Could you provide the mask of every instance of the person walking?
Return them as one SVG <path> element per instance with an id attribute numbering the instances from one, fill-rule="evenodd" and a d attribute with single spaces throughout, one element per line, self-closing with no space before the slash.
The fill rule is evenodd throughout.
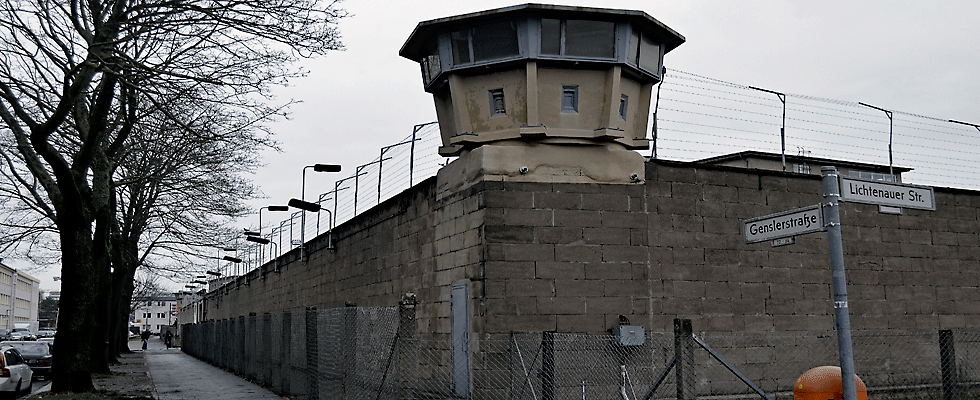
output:
<path id="1" fill-rule="evenodd" d="M 164 338 L 165 344 L 167 348 L 168 349 L 172 347 L 173 339 L 174 336 L 172 331 L 168 329 L 164 334 Z"/>
<path id="2" fill-rule="evenodd" d="M 144 330 L 141 334 L 140 336 L 142 340 L 142 349 L 146 351 L 148 344 L 147 340 L 151 337 L 150 331 L 146 330 Z"/>

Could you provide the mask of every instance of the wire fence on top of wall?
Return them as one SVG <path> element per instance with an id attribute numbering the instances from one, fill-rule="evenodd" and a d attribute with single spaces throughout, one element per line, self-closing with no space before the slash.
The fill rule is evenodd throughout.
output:
<path id="1" fill-rule="evenodd" d="M 641 153 L 651 158 L 692 161 L 749 150 L 912 168 L 901 175 L 904 182 L 925 185 L 972 189 L 980 188 L 980 177 L 974 172 L 980 170 L 980 127 L 970 123 L 887 109 L 885 104 L 870 104 L 787 93 L 727 82 L 682 71 L 668 70 L 657 94 L 655 115 L 656 125 L 647 135 L 652 139 L 652 148 Z M 441 141 L 438 124 L 431 122 L 413 126 L 409 135 L 379 149 L 377 157 L 353 168 L 350 175 L 336 180 L 332 191 L 309 196 L 308 200 L 319 203 L 323 209 L 318 213 L 307 213 L 304 232 L 300 232 L 302 211 L 292 212 L 288 218 L 267 224 L 262 230 L 272 244 L 240 246 L 238 255 L 244 262 L 240 264 L 225 263 L 224 276 L 241 275 L 300 245 L 300 238 L 312 239 L 431 176 L 449 161 L 436 153 Z M 807 165 L 787 165 L 787 171 L 803 171 L 811 167 Z"/>

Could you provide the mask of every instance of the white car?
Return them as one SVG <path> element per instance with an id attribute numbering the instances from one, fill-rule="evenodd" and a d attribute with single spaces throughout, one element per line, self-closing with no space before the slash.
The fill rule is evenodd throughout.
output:
<path id="1" fill-rule="evenodd" d="M 17 395 L 30 393 L 33 375 L 33 372 L 19 351 L 9 346 L 0 347 L 1 358 L 0 356 L 0 392 L 7 392 L 17 394 Z"/>

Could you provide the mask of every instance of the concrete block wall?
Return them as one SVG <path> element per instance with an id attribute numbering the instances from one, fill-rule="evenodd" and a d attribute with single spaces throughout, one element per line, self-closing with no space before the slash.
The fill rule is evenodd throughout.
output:
<path id="1" fill-rule="evenodd" d="M 419 302 L 416 317 L 419 331 L 440 335 L 450 333 L 449 308 L 449 288 L 453 282 L 469 280 L 482 264 L 482 210 L 480 186 L 441 196 L 436 195 L 435 178 L 424 181 L 334 229 L 332 241 L 334 249 L 328 248 L 328 239 L 325 234 L 308 241 L 309 260 L 304 262 L 296 249 L 215 291 L 208 294 L 206 320 L 220 320 L 256 314 L 303 310 L 308 307 L 323 309 L 355 304 L 359 306 L 396 306 L 403 294 L 410 292 L 415 293 Z"/>
<path id="2" fill-rule="evenodd" d="M 834 324 L 828 249 L 825 232 L 797 237 L 795 245 L 772 248 L 769 243 L 744 244 L 741 229 L 742 220 L 820 203 L 823 195 L 820 177 L 768 171 L 696 166 L 686 163 L 655 161 L 648 163 L 644 185 L 486 183 L 486 288 L 481 314 L 486 320 L 485 332 L 542 331 L 602 333 L 619 323 L 620 314 L 651 331 L 670 332 L 673 317 L 691 318 L 697 330 L 715 332 L 830 332 Z M 843 237 L 853 329 L 861 330 L 934 331 L 938 329 L 980 329 L 979 195 L 975 192 L 937 188 L 937 211 L 905 210 L 902 215 L 881 214 L 875 205 L 842 203 Z"/>
<path id="3" fill-rule="evenodd" d="M 208 296 L 208 319 L 222 319 L 310 307 L 329 308 L 355 303 L 360 306 L 394 306 L 406 291 L 418 294 L 417 332 L 434 335 L 450 334 L 450 287 L 454 282 L 470 283 L 471 336 L 519 331 L 553 331 L 573 333 L 606 333 L 624 317 L 652 332 L 671 332 L 674 317 L 691 318 L 697 332 L 829 332 L 833 330 L 829 259 L 825 232 L 798 236 L 794 245 L 772 248 L 769 243 L 744 244 L 741 221 L 822 202 L 820 177 L 787 173 L 655 160 L 646 164 L 646 182 L 634 185 L 506 182 L 498 181 L 455 182 L 447 174 L 425 181 L 334 229 L 334 250 L 328 250 L 325 235 L 310 241 L 310 261 L 302 262 L 296 250 Z M 905 210 L 902 215 L 881 214 L 874 205 L 841 203 L 843 237 L 852 323 L 855 330 L 935 331 L 939 329 L 980 329 L 980 192 L 936 188 L 937 211 Z"/>

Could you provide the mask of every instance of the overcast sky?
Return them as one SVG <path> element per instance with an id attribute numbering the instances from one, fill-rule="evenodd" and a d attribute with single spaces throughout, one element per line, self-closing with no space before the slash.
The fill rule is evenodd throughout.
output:
<path id="1" fill-rule="evenodd" d="M 688 41 L 665 56 L 665 67 L 744 85 L 751 85 L 782 92 L 873 104 L 881 107 L 940 118 L 980 123 L 980 23 L 980 1 L 659 1 L 597 0 L 554 3 L 568 5 L 641 10 L 683 35 Z M 292 108 L 292 120 L 273 125 L 283 152 L 262 154 L 265 167 L 253 177 L 269 198 L 251 202 L 256 208 L 300 196 L 302 166 L 318 163 L 342 164 L 345 172 L 337 176 L 307 175 L 307 197 L 333 189 L 333 180 L 351 175 L 356 165 L 373 161 L 382 146 L 393 144 L 411 134 L 413 125 L 436 120 L 431 94 L 423 92 L 418 64 L 398 56 L 398 51 L 419 21 L 520 4 L 512 1 L 460 1 L 349 0 L 339 4 L 354 15 L 339 24 L 346 50 L 303 63 L 310 76 L 292 82 L 293 86 L 279 91 L 280 100 L 296 99 L 305 102 Z M 52 278 L 59 271 L 33 271 L 42 281 L 42 290 L 59 290 Z"/>

